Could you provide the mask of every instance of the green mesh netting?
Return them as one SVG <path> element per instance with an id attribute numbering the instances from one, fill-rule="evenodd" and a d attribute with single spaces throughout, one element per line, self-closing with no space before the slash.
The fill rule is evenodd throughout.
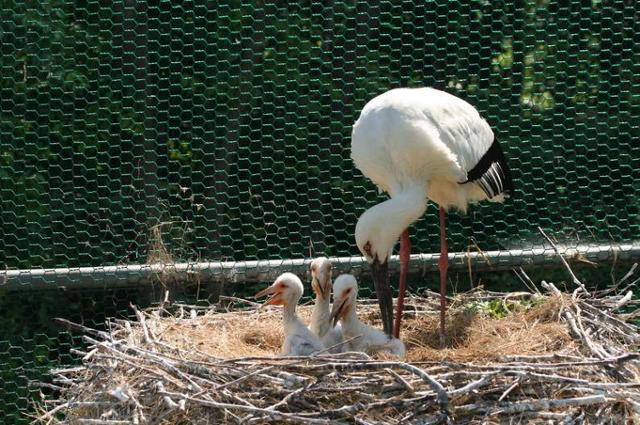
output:
<path id="1" fill-rule="evenodd" d="M 540 245 L 537 226 L 552 228 L 569 241 L 632 241 L 640 236 L 640 9 L 634 0 L 564 2 L 536 1 L 446 1 L 286 2 L 124 1 L 120 2 L 2 1 L 0 29 L 0 268 L 74 267 L 146 262 L 160 236 L 175 259 L 236 260 L 308 257 L 310 244 L 316 253 L 341 256 L 357 255 L 353 234 L 356 218 L 379 199 L 373 184 L 356 171 L 349 157 L 350 128 L 367 100 L 393 87 L 426 85 L 444 89 L 473 103 L 487 119 L 507 152 L 517 188 L 516 196 L 504 205 L 486 204 L 472 209 L 467 216 L 450 215 L 451 250 L 465 250 L 473 238 L 483 250 Z M 52 340 L 67 341 L 52 329 L 16 329 L 8 324 L 18 320 L 3 307 L 0 359 L 2 373 L 0 413 L 10 422 L 30 408 L 25 382 L 51 363 L 52 355 L 39 354 Z M 415 252 L 437 252 L 437 217 L 432 206 L 411 234 Z M 0 303 L 20 302 L 6 296 Z"/>
<path id="2" fill-rule="evenodd" d="M 519 191 L 505 206 L 483 205 L 466 216 L 451 216 L 451 248 L 463 251 L 473 235 L 484 250 L 539 242 L 536 225 L 566 229 L 605 240 L 630 240 L 640 232 L 640 145 L 637 118 L 640 114 L 640 34 L 637 5 L 628 1 L 573 2 L 564 6 L 549 2 L 373 2 L 324 4 L 315 2 L 241 5 L 237 2 L 120 2 L 108 8 L 97 2 L 5 2 L 2 10 L 0 154 L 1 225 L 0 268 L 83 266 L 145 262 L 151 226 L 166 222 L 164 240 L 182 258 L 239 260 L 302 257 L 312 242 L 316 251 L 339 256 L 357 254 L 352 233 L 358 215 L 378 199 L 373 185 L 356 171 L 349 157 L 350 129 L 365 102 L 391 87 L 425 85 L 439 87 L 469 100 L 485 116 L 506 148 Z M 415 251 L 432 252 L 438 249 L 434 209 L 416 226 Z"/>

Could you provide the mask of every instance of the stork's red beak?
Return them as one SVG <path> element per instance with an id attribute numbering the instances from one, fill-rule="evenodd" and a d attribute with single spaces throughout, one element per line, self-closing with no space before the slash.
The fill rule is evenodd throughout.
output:
<path id="1" fill-rule="evenodd" d="M 388 335 L 392 335 L 393 323 L 393 300 L 390 286 L 388 268 L 388 261 L 386 258 L 383 264 L 376 257 L 371 264 L 371 268 L 372 276 L 380 308 L 384 332 Z"/>

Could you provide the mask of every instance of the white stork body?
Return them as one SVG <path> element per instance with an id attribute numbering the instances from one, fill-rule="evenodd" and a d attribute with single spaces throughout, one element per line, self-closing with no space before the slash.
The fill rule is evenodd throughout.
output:
<path id="1" fill-rule="evenodd" d="M 285 356 L 300 356 L 311 355 L 325 349 L 325 347 L 318 337 L 311 332 L 296 314 L 296 306 L 303 293 L 303 287 L 302 283 L 298 277 L 291 273 L 284 273 L 278 277 L 272 285 L 255 295 L 256 298 L 266 295 L 272 295 L 265 303 L 265 305 L 283 305 L 283 320 L 285 337 L 282 348 L 281 354 Z"/>
<path id="2" fill-rule="evenodd" d="M 403 234 L 404 253 L 401 246 L 401 256 L 406 269 L 408 262 L 408 237 L 403 232 L 426 211 L 427 198 L 441 206 L 441 225 L 444 226 L 444 212 L 452 207 L 465 212 L 469 203 L 485 200 L 502 201 L 512 187 L 509 171 L 499 146 L 490 127 L 473 106 L 462 100 L 445 92 L 430 88 L 402 88 L 388 91 L 368 102 L 353 127 L 351 155 L 357 168 L 377 185 L 380 190 L 388 193 L 392 198 L 369 209 L 361 216 L 356 226 L 356 242 L 362 253 L 374 266 L 378 263 L 385 265 L 399 236 Z M 379 298 L 389 298 L 382 281 L 386 268 L 373 272 Z M 383 321 L 389 322 L 390 304 L 381 300 Z M 446 275 L 446 264 L 442 264 L 440 273 Z M 442 245 L 441 253 L 446 254 L 446 245 Z M 389 323 L 385 323 L 385 331 L 390 332 Z M 401 277 L 401 296 L 403 296 L 403 278 Z"/>
<path id="3" fill-rule="evenodd" d="M 345 341 L 345 351 L 357 351 L 372 354 L 382 352 L 386 352 L 400 357 L 404 357 L 406 353 L 405 345 L 397 338 L 387 335 L 378 329 L 363 323 L 358 319 L 356 311 L 358 289 L 356 280 L 354 276 L 349 274 L 344 274 L 337 278 L 334 285 L 334 294 L 335 298 L 331 316 L 334 322 L 340 320 L 342 324 L 342 330 Z"/>
<path id="4" fill-rule="evenodd" d="M 469 203 L 489 198 L 479 184 L 459 185 L 467 179 L 467 173 L 477 164 L 493 143 L 494 135 L 488 124 L 470 104 L 448 93 L 430 88 L 411 89 L 403 88 L 388 91 L 367 103 L 353 127 L 351 154 L 357 168 L 381 189 L 393 197 L 407 191 L 422 189 L 426 197 L 446 209 L 454 207 L 465 212 Z M 498 196 L 493 200 L 503 200 Z"/>

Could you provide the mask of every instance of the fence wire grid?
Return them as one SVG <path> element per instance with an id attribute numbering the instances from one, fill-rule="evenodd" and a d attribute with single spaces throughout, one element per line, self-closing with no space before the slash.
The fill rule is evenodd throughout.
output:
<path id="1" fill-rule="evenodd" d="M 38 393 L 54 391 L 27 384 L 41 379 L 48 368 L 74 363 L 69 351 L 78 337 L 59 330 L 50 319 L 59 316 L 99 325 L 106 315 L 126 312 L 129 301 L 152 302 L 148 289 L 110 289 L 106 266 L 118 266 L 125 276 L 131 268 L 159 261 L 237 263 L 308 258 L 312 253 L 345 258 L 358 255 L 352 230 L 363 210 L 386 198 L 353 165 L 349 157 L 351 127 L 367 100 L 393 87 L 431 86 L 453 93 L 474 105 L 489 122 L 507 154 L 517 190 L 504 205 L 484 204 L 473 207 L 467 215 L 449 215 L 450 251 L 488 250 L 503 258 L 511 252 L 547 252 L 537 227 L 551 229 L 565 248 L 596 247 L 599 253 L 638 253 L 640 240 L 640 8 L 635 0 L 549 1 L 342 1 L 332 2 L 148 1 L 2 1 L 0 31 L 0 267 L 24 284 L 17 291 L 7 291 L 8 277 L 0 285 L 0 413 L 7 423 L 27 423 Z M 426 254 L 439 251 L 436 207 L 430 206 L 425 217 L 412 227 L 413 251 Z M 62 290 L 58 274 L 41 269 L 80 269 L 96 283 L 93 290 Z M 31 286 L 30 276 L 53 276 L 49 285 Z"/>

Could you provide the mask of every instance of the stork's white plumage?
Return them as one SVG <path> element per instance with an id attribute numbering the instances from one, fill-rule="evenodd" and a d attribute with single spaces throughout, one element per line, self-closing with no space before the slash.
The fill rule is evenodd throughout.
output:
<path id="1" fill-rule="evenodd" d="M 404 357 L 406 353 L 405 345 L 398 339 L 386 334 L 380 330 L 363 323 L 358 319 L 356 311 L 358 286 L 355 277 L 349 274 L 343 274 L 336 279 L 334 285 L 334 302 L 331 314 L 331 317 L 334 322 L 340 320 L 342 324 L 342 330 L 345 341 L 345 351 L 358 351 L 373 354 L 380 352 L 386 352 L 397 356 Z"/>
<path id="2" fill-rule="evenodd" d="M 387 261 L 397 240 L 401 236 L 401 265 L 400 290 L 394 335 L 398 336 L 410 249 L 407 227 L 425 213 L 427 198 L 440 205 L 441 243 L 440 272 L 441 276 L 441 335 L 444 336 L 444 300 L 448 262 L 445 233 L 445 212 L 452 207 L 465 212 L 468 204 L 483 200 L 502 201 L 513 189 L 510 173 L 501 149 L 490 127 L 473 106 L 451 94 L 431 88 L 403 88 L 388 91 L 367 103 L 353 127 L 351 156 L 357 168 L 383 191 L 391 195 L 390 199 L 367 210 L 358 220 L 355 234 L 358 247 L 371 264 L 385 331 L 390 334 L 393 321 L 392 299 L 388 281 Z"/>
<path id="3" fill-rule="evenodd" d="M 285 339 L 282 347 L 281 354 L 287 356 L 297 356 L 310 355 L 326 349 L 319 338 L 311 332 L 299 318 L 296 313 L 296 307 L 303 293 L 303 287 L 302 283 L 298 277 L 291 273 L 284 273 L 278 277 L 272 285 L 256 294 L 255 297 L 257 298 L 267 295 L 272 295 L 265 303 L 265 305 L 283 305 L 283 318 Z"/>
<path id="4" fill-rule="evenodd" d="M 311 262 L 310 268 L 312 279 L 312 288 L 316 296 L 309 327 L 314 334 L 319 337 L 330 353 L 337 353 L 342 351 L 342 335 L 341 326 L 332 327 L 330 316 L 330 303 L 332 288 L 332 262 L 325 257 L 318 257 Z"/>

